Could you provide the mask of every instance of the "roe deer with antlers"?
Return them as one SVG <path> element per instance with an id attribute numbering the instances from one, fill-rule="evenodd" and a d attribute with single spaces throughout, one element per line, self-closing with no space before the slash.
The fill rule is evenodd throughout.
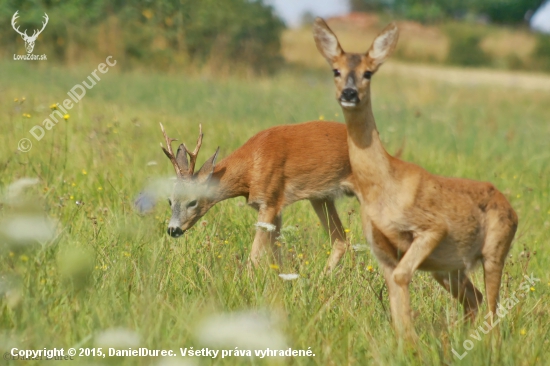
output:
<path id="1" fill-rule="evenodd" d="M 18 17 L 18 11 L 16 11 L 13 16 L 11 22 L 13 28 L 23 39 L 25 43 L 25 46 L 27 53 L 32 53 L 37 38 L 47 25 L 49 19 L 47 14 L 44 15 L 44 20 L 45 20 L 42 24 L 42 28 L 39 30 L 34 30 L 33 34 L 30 36 L 27 35 L 27 29 L 23 32 L 19 31 L 19 26 L 16 27 L 16 21 Z"/>
<path id="2" fill-rule="evenodd" d="M 300 200 L 309 199 L 323 226 L 330 236 L 333 246 L 327 265 L 327 270 L 332 270 L 337 264 L 347 248 L 344 230 L 333 201 L 341 194 L 353 195 L 354 183 L 348 157 L 346 126 L 342 123 L 313 121 L 305 123 L 272 127 L 257 134 L 219 163 L 215 163 L 219 150 L 205 162 L 198 172 L 194 172 L 197 155 L 202 143 L 202 128 L 195 149 L 192 153 L 182 143 L 174 155 L 171 145 L 174 140 L 167 136 L 161 124 L 167 147 L 162 149 L 171 161 L 178 177 L 171 199 L 172 217 L 169 223 L 168 234 L 177 238 L 191 227 L 216 203 L 233 197 L 244 196 L 248 204 L 258 211 L 258 223 L 269 230 L 257 230 L 251 250 L 251 260 L 256 266 L 262 252 L 270 246 L 278 261 L 278 251 L 275 241 L 279 234 L 282 223 L 281 211 L 286 206 Z"/>
<path id="3" fill-rule="evenodd" d="M 337 99 L 342 108 L 347 126 L 349 157 L 355 180 L 356 193 L 360 201 L 363 230 L 381 267 L 388 288 L 393 325 L 398 334 L 409 339 L 417 339 L 412 324 L 408 286 L 416 269 L 430 271 L 437 282 L 462 303 L 466 317 L 474 319 L 483 296 L 473 285 L 465 273 L 481 260 L 484 269 L 487 304 L 494 315 L 496 310 L 502 273 L 506 257 L 517 228 L 518 218 L 505 196 L 489 183 L 433 175 L 418 166 L 390 156 L 382 145 L 372 112 L 370 90 L 371 78 L 394 50 L 398 37 L 398 27 L 392 23 L 381 32 L 365 54 L 345 53 L 341 47 L 336 36 L 322 19 L 316 18 L 313 30 L 317 48 L 326 59 L 333 71 Z"/>

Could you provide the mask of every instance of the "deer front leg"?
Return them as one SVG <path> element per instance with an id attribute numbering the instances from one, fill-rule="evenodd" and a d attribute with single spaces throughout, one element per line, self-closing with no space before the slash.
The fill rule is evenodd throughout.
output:
<path id="1" fill-rule="evenodd" d="M 410 300 L 408 291 L 403 291 L 394 279 L 395 270 L 398 264 L 398 254 L 396 249 L 385 235 L 368 219 L 366 215 L 362 215 L 363 227 L 368 240 L 371 244 L 373 252 L 377 258 L 383 274 L 389 294 L 391 317 L 394 330 L 398 335 L 403 336 L 410 340 L 415 341 L 417 338 L 412 322 L 410 314 Z"/>
<path id="2" fill-rule="evenodd" d="M 410 312 L 410 302 L 408 292 L 404 293 L 394 279 L 394 271 L 398 264 L 398 253 L 396 248 L 388 238 L 376 226 L 370 219 L 366 211 L 366 207 L 362 205 L 361 216 L 363 230 L 367 240 L 370 244 L 374 255 L 376 256 L 384 277 L 388 291 L 390 303 L 390 307 L 392 322 L 395 332 L 399 335 L 406 335 L 407 339 L 416 340 L 416 335 L 411 321 Z M 403 313 L 409 315 L 404 318 Z"/>
<path id="3" fill-rule="evenodd" d="M 402 294 L 399 290 L 397 285 L 393 279 L 393 274 L 395 267 L 383 261 L 380 261 L 379 264 L 383 274 L 386 284 L 388 292 L 390 304 L 390 310 L 392 321 L 393 326 L 395 330 L 398 334 L 402 334 L 411 331 L 411 324 L 407 324 L 403 323 L 399 310 L 399 308 L 406 299 L 401 298 Z"/>
<path id="4" fill-rule="evenodd" d="M 254 266 L 258 265 L 262 255 L 267 249 L 270 243 L 273 250 L 276 260 L 278 260 L 278 250 L 276 254 L 274 248 L 276 239 L 279 235 L 281 223 L 281 215 L 278 214 L 278 210 L 271 208 L 260 208 L 258 216 L 257 229 L 252 248 L 250 258 Z"/>
<path id="5" fill-rule="evenodd" d="M 403 257 L 399 262 L 391 275 L 391 279 L 396 285 L 395 289 L 398 294 L 399 303 L 394 305 L 398 308 L 394 311 L 398 318 L 394 320 L 394 325 L 397 321 L 399 334 L 410 340 L 415 340 L 416 336 L 413 325 L 411 315 L 409 288 L 410 282 L 415 271 L 426 258 L 430 255 L 440 242 L 445 235 L 445 232 L 421 232 L 416 237 Z"/>
<path id="6" fill-rule="evenodd" d="M 348 247 L 345 236 L 344 229 L 335 207 L 334 201 L 329 199 L 323 200 L 312 199 L 310 201 L 325 230 L 327 231 L 330 237 L 332 245 L 332 251 L 324 271 L 330 272 L 334 269 L 346 251 Z"/>
<path id="7" fill-rule="evenodd" d="M 271 233 L 270 238 L 271 248 L 273 257 L 276 263 L 280 266 L 282 265 L 282 261 L 280 243 L 278 246 L 277 243 L 277 239 L 279 238 L 281 229 L 282 227 L 282 213 L 279 213 L 275 218 L 274 223 L 275 227 L 275 231 Z"/>

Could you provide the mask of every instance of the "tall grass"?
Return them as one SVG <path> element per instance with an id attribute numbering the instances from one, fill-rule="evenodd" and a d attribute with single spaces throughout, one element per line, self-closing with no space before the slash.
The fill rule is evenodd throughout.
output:
<path id="1" fill-rule="evenodd" d="M 451 351 L 463 352 L 463 343 L 484 319 L 486 307 L 473 327 L 461 325 L 461 307 L 426 274 L 418 273 L 411 284 L 412 303 L 416 313 L 415 324 L 422 340 L 414 350 L 397 343 L 390 326 L 387 293 L 375 260 L 369 252 L 348 252 L 334 275 L 321 276 L 331 245 L 308 204 L 301 201 L 284 211 L 284 225 L 289 234 L 283 239 L 284 265 L 277 271 L 266 264 L 255 270 L 248 267 L 247 258 L 254 235 L 255 211 L 243 206 L 244 199 L 232 199 L 217 205 L 182 238 L 176 241 L 165 234 L 170 213 L 168 205 L 161 201 L 152 214 L 139 216 L 132 209 L 133 198 L 152 178 L 173 176 L 172 168 L 157 144 L 163 140 L 157 123 L 161 121 L 173 137 L 192 144 L 200 122 L 205 134 L 199 165 L 220 145 L 222 158 L 261 129 L 279 124 L 318 119 L 344 121 L 334 99 L 330 72 L 286 71 L 271 79 L 246 79 L 203 77 L 199 75 L 118 74 L 115 66 L 70 113 L 70 118 L 57 124 L 41 141 L 34 141 L 27 131 L 48 116 L 50 104 L 64 100 L 66 91 L 89 75 L 89 69 L 41 68 L 34 64 L 1 64 L 0 85 L 0 170 L 0 188 L 24 177 L 38 178 L 40 183 L 27 189 L 20 200 L 58 222 L 55 237 L 42 245 L 16 245 L 5 239 L 0 254 L 0 347 L 3 352 L 14 346 L 23 349 L 90 347 L 98 344 L 98 335 L 110 328 L 125 328 L 137 334 L 141 346 L 160 349 L 200 348 L 201 319 L 231 311 L 260 311 L 273 320 L 273 336 L 282 333 L 293 349 L 312 349 L 316 356 L 267 361 L 247 358 L 185 359 L 186 364 L 246 365 L 282 362 L 295 365 L 340 365 L 347 364 L 400 365 L 455 364 L 544 365 L 550 354 L 548 347 L 550 277 L 546 271 L 550 263 L 545 250 L 550 239 L 550 196 L 548 93 L 523 91 L 500 87 L 460 86 L 392 74 L 382 68 L 373 80 L 374 113 L 386 148 L 393 152 L 405 141 L 404 159 L 422 165 L 433 173 L 491 181 L 508 197 L 520 217 L 520 225 L 505 269 L 501 297 L 510 298 L 527 273 L 541 279 L 501 322 L 500 328 L 481 338 L 461 362 Z M 356 200 L 343 198 L 337 204 L 352 244 L 364 244 Z M 108 358 L 76 357 L 78 364 L 155 365 L 163 360 L 155 358 Z M 20 202 L 2 201 L 0 223 L 21 211 Z M 27 136 L 35 143 L 30 153 L 18 152 L 17 141 Z M 279 272 L 300 274 L 299 280 L 284 282 L 277 276 Z M 474 283 L 483 289 L 482 274 L 478 269 L 473 275 Z M 18 361 L 7 361 L 8 365 L 31 364 Z"/>

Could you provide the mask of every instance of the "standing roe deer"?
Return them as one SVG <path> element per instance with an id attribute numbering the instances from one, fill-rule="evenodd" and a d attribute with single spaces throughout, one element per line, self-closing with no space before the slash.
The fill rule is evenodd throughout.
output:
<path id="1" fill-rule="evenodd" d="M 171 146 L 172 139 L 167 136 L 161 123 L 161 127 L 167 147 L 162 149 L 171 161 L 178 177 L 171 199 L 172 216 L 167 231 L 173 237 L 178 237 L 191 227 L 216 203 L 232 197 L 245 196 L 248 204 L 258 211 L 258 223 L 274 230 L 257 230 L 251 250 L 251 260 L 256 266 L 260 255 L 270 243 L 276 259 L 278 251 L 275 240 L 279 235 L 282 223 L 281 211 L 286 206 L 300 200 L 309 199 L 323 226 L 330 236 L 333 246 L 327 265 L 327 270 L 332 270 L 337 264 L 347 248 L 344 230 L 333 201 L 342 194 L 354 195 L 354 183 L 348 156 L 346 127 L 343 123 L 314 121 L 305 123 L 272 127 L 257 134 L 219 163 L 215 164 L 219 150 L 205 162 L 198 172 L 194 172 L 196 158 L 202 142 L 202 129 L 195 149 L 192 153 L 182 143 L 174 156 Z"/>
<path id="2" fill-rule="evenodd" d="M 376 38 L 366 54 L 344 53 L 336 36 L 322 19 L 316 18 L 313 31 L 317 47 L 333 69 L 337 100 L 342 108 L 347 126 L 349 157 L 355 180 L 355 191 L 360 201 L 363 229 L 381 266 L 389 292 L 392 319 L 396 331 L 410 339 L 417 338 L 412 323 L 408 286 L 416 269 L 430 271 L 435 279 L 463 305 L 465 314 L 469 319 L 474 319 L 483 297 L 470 281 L 466 273 L 480 260 L 483 264 L 487 302 L 492 314 L 496 311 L 502 273 L 506 257 L 517 228 L 518 218 L 505 196 L 489 183 L 433 175 L 417 165 L 389 156 L 382 145 L 372 112 L 370 91 L 371 77 L 391 54 L 397 42 L 398 30 L 394 22 L 386 27 Z"/>

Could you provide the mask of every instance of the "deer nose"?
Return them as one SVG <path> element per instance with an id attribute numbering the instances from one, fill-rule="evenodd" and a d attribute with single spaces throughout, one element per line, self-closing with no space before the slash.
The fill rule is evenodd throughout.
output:
<path id="1" fill-rule="evenodd" d="M 351 102 L 357 102 L 358 100 L 358 95 L 357 90 L 351 88 L 347 88 L 343 90 L 341 94 L 341 100 Z"/>
<path id="2" fill-rule="evenodd" d="M 176 238 L 182 236 L 184 232 L 181 228 L 177 227 L 168 227 L 167 233 L 172 237 Z"/>

